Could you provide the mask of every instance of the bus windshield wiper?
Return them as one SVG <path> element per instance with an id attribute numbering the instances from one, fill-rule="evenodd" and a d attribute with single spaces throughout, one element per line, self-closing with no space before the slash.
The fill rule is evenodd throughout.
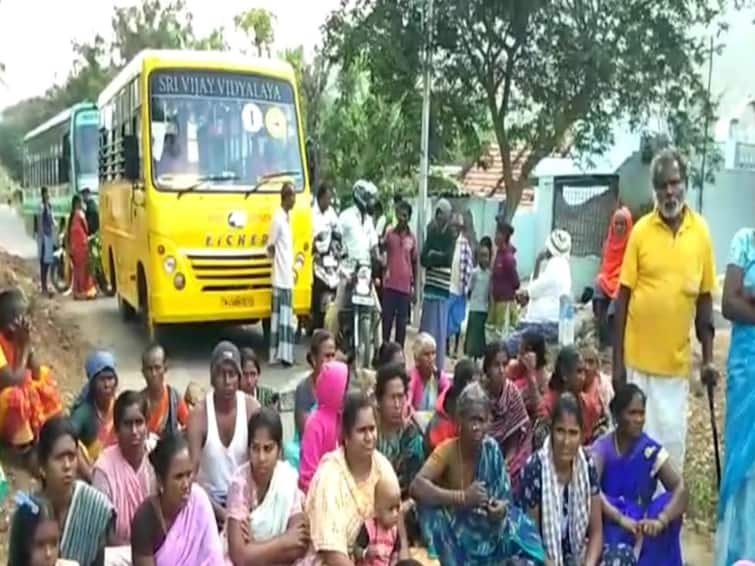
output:
<path id="1" fill-rule="evenodd" d="M 249 195 L 256 192 L 269 181 L 280 177 L 284 177 L 297 176 L 301 173 L 297 170 L 289 170 L 287 171 L 283 171 L 271 173 L 260 177 L 257 182 L 252 188 L 245 192 L 245 201 Z"/>
<path id="2" fill-rule="evenodd" d="M 233 181 L 239 179 L 239 176 L 234 172 L 225 172 L 218 174 L 203 175 L 198 178 L 197 182 L 187 187 L 177 190 L 177 199 L 183 195 L 198 189 L 201 187 L 213 182 Z"/>

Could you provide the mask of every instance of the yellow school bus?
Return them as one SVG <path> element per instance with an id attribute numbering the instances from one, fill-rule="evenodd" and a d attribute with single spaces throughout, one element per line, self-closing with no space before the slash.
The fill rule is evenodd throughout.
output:
<path id="1" fill-rule="evenodd" d="M 284 181 L 292 182 L 298 194 L 292 217 L 296 278 L 292 305 L 297 316 L 309 313 L 312 280 L 311 249 L 311 195 L 301 116 L 293 68 L 285 62 L 224 52 L 147 50 L 135 57 L 100 94 L 97 105 L 100 113 L 100 207 L 104 269 L 116 291 L 120 308 L 127 319 L 139 311 L 152 334 L 163 325 L 203 322 L 246 322 L 270 319 L 272 263 L 265 250 L 271 217 L 280 203 L 280 190 Z"/>

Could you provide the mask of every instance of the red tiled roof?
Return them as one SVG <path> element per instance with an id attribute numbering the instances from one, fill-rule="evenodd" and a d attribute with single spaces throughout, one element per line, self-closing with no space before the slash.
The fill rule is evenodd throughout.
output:
<path id="1" fill-rule="evenodd" d="M 479 163 L 469 170 L 464 177 L 462 183 L 465 192 L 470 195 L 474 195 L 486 198 L 490 196 L 493 188 L 497 186 L 499 180 L 503 174 L 503 164 L 500 149 L 497 144 L 492 144 L 485 155 L 481 158 Z M 521 167 L 530 153 L 525 151 L 517 161 L 518 150 L 511 152 L 513 175 L 516 179 L 521 173 Z M 534 189 L 531 185 L 524 189 L 522 197 L 521 204 L 531 204 L 534 199 Z M 504 195 L 503 182 L 496 194 Z M 487 166 L 480 166 L 482 162 Z"/>

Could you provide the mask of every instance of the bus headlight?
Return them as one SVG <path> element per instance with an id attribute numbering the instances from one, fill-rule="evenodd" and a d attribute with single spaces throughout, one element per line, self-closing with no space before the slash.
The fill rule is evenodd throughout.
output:
<path id="1" fill-rule="evenodd" d="M 179 291 L 184 289 L 186 284 L 185 276 L 181 273 L 179 271 L 174 277 L 173 281 L 174 283 L 174 287 Z"/>
<path id="2" fill-rule="evenodd" d="M 163 266 L 166 273 L 170 275 L 175 271 L 177 265 L 176 260 L 173 256 L 169 256 L 164 259 Z"/>

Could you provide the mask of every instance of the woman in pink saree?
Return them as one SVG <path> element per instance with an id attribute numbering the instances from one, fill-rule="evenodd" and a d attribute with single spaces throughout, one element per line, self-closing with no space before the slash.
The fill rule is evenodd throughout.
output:
<path id="1" fill-rule="evenodd" d="M 187 443 L 182 435 L 170 435 L 160 439 L 150 455 L 150 459 L 158 480 L 158 495 L 147 498 L 135 513 L 131 527 L 131 542 L 133 566 L 223 566 L 225 562 L 222 545 L 210 500 L 202 488 L 192 482 L 192 467 Z"/>

